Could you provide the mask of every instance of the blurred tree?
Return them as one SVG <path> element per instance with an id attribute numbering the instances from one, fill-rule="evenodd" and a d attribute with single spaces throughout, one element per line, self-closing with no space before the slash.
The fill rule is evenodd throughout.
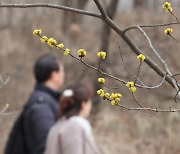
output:
<path id="1" fill-rule="evenodd" d="M 82 20 L 83 19 L 81 15 L 80 17 L 79 14 L 75 14 L 71 12 L 65 11 L 64 10 L 63 17 L 63 23 L 62 28 L 64 33 L 66 33 L 68 29 L 67 26 L 71 25 L 72 24 L 80 23 Z M 89 0 L 76 0 L 70 1 L 72 0 L 68 1 L 70 0 L 63 0 L 63 5 L 66 6 L 74 8 L 78 8 L 79 9 L 84 10 L 85 7 L 88 1 Z"/>
<path id="2" fill-rule="evenodd" d="M 145 5 L 149 2 L 146 0 L 134 0 L 133 3 L 134 8 L 138 8 L 143 7 L 148 5 Z"/>
<path id="3" fill-rule="evenodd" d="M 100 50 L 104 51 L 108 51 L 109 41 L 109 40 L 111 33 L 111 28 L 105 23 L 103 23 L 103 25 L 101 37 L 101 45 Z M 106 8 L 107 13 L 109 17 L 109 18 L 113 19 L 117 11 L 118 5 L 119 0 L 112 0 Z"/>

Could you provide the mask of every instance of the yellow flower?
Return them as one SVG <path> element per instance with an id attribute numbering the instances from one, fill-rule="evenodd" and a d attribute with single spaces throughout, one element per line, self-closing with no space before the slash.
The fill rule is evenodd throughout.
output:
<path id="1" fill-rule="evenodd" d="M 99 52 L 98 52 L 97 56 L 102 59 L 105 59 L 106 55 L 106 52 L 101 51 Z"/>
<path id="2" fill-rule="evenodd" d="M 65 46 L 63 45 L 65 44 L 61 43 L 57 45 L 57 48 L 61 49 Z"/>
<path id="3" fill-rule="evenodd" d="M 58 42 L 53 38 L 49 38 L 48 40 L 48 44 L 51 48 L 52 47 Z"/>
<path id="4" fill-rule="evenodd" d="M 33 31 L 33 35 L 36 35 L 34 36 L 41 34 L 42 34 L 42 33 L 41 29 L 37 29 Z"/>
<path id="5" fill-rule="evenodd" d="M 143 54 L 139 54 L 137 57 L 138 60 L 143 61 L 145 60 L 145 56 Z"/>
<path id="6" fill-rule="evenodd" d="M 114 101 L 113 99 L 111 102 L 111 105 L 115 105 L 116 103 L 115 99 Z"/>
<path id="7" fill-rule="evenodd" d="M 66 48 L 64 52 L 64 55 L 68 55 L 70 53 L 70 49 L 68 48 Z"/>
<path id="8" fill-rule="evenodd" d="M 136 90 L 136 87 L 130 87 L 129 89 L 133 94 Z"/>
<path id="9" fill-rule="evenodd" d="M 115 98 L 115 94 L 113 92 L 110 97 L 111 101 L 112 100 Z"/>
<path id="10" fill-rule="evenodd" d="M 43 43 L 47 41 L 49 39 L 45 36 L 44 36 L 40 38 L 41 43 Z"/>
<path id="11" fill-rule="evenodd" d="M 120 98 L 116 98 L 115 101 L 115 102 L 119 102 L 120 100 Z"/>
<path id="12" fill-rule="evenodd" d="M 118 93 L 116 93 L 116 98 L 118 98 L 122 97 L 122 94 Z"/>
<path id="13" fill-rule="evenodd" d="M 171 32 L 172 34 L 173 30 L 174 29 L 168 28 L 164 30 L 164 32 L 166 35 L 170 35 Z"/>
<path id="14" fill-rule="evenodd" d="M 134 82 L 127 82 L 126 85 L 126 87 L 131 88 L 129 87 L 134 87 Z"/>
<path id="15" fill-rule="evenodd" d="M 136 86 L 135 88 L 134 82 L 127 82 L 126 87 L 128 87 L 131 92 L 134 93 L 136 90 Z"/>
<path id="16" fill-rule="evenodd" d="M 105 95 L 103 95 L 107 98 L 109 98 L 110 94 L 109 93 L 105 93 Z"/>
<path id="17" fill-rule="evenodd" d="M 105 79 L 103 78 L 99 78 L 98 81 L 100 83 L 105 83 Z"/>
<path id="18" fill-rule="evenodd" d="M 168 12 L 172 12 L 172 10 L 171 3 L 167 2 L 166 2 L 162 5 L 162 9 L 163 8 Z"/>
<path id="19" fill-rule="evenodd" d="M 79 49 L 78 52 L 79 57 L 81 57 L 81 58 L 86 56 L 86 51 L 83 49 Z"/>
<path id="20" fill-rule="evenodd" d="M 119 99 L 123 96 L 119 93 L 112 93 L 110 97 L 111 102 L 114 101 L 115 101 L 116 104 L 119 104 L 117 103 L 121 100 Z"/>
<path id="21" fill-rule="evenodd" d="M 104 95 L 104 90 L 103 89 L 99 89 L 97 92 L 97 94 L 99 94 L 102 98 Z"/>

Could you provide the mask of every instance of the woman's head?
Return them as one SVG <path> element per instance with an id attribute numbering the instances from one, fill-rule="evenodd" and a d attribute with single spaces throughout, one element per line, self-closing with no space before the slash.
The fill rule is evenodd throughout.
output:
<path id="1" fill-rule="evenodd" d="M 92 93 L 91 89 L 86 86 L 82 84 L 77 85 L 71 86 L 65 90 L 64 91 L 60 99 L 60 117 L 65 116 L 67 118 L 68 118 L 75 115 L 79 115 L 85 117 L 85 118 L 89 116 L 91 109 L 91 105 L 92 105 L 91 101 L 92 97 Z"/>

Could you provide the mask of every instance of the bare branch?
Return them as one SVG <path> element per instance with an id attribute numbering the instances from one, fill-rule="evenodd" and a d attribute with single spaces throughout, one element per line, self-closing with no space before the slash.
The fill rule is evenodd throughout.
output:
<path id="1" fill-rule="evenodd" d="M 180 21 L 176 22 L 174 22 L 161 24 L 149 25 L 139 25 L 140 27 L 145 28 L 150 28 L 163 27 L 174 25 L 180 24 Z M 133 27 L 133 26 L 132 25 L 132 27 Z M 130 28 L 130 27 L 129 26 L 129 28 Z"/>
<path id="2" fill-rule="evenodd" d="M 137 77 L 128 69 L 124 63 L 124 61 L 120 47 L 119 42 L 118 43 L 119 51 L 121 59 L 123 66 L 128 73 L 135 78 Z M 140 81 L 138 77 L 137 80 L 139 82 L 144 86 L 145 86 L 143 82 L 141 80 Z"/>
<path id="3" fill-rule="evenodd" d="M 166 63 L 161 57 L 158 53 L 153 46 L 151 41 L 147 34 L 145 32 L 141 27 L 137 26 L 138 29 L 143 35 L 148 42 L 150 48 L 155 54 L 164 66 L 166 71 L 170 77 L 172 81 L 173 86 L 175 87 L 176 91 L 179 91 L 179 89 L 177 85 L 175 80 L 173 80 L 175 79 L 171 77 L 172 75 L 172 74 L 169 69 Z"/>
<path id="4" fill-rule="evenodd" d="M 99 18 L 103 20 L 115 31 L 119 34 L 130 47 L 134 53 L 135 53 L 138 55 L 142 52 L 136 44 L 126 35 L 123 32 L 120 27 L 113 22 L 108 16 L 99 1 L 100 0 L 94 0 L 98 8 L 101 13 L 101 15 L 96 14 L 91 12 L 89 12 L 82 10 L 71 8 L 63 6 L 51 4 L 42 3 L 28 4 L 0 4 L 0 7 L 5 7 L 20 8 L 37 7 L 45 7 L 50 8 L 61 9 L 69 11 L 76 13 L 78 13 L 95 17 Z M 159 75 L 162 77 L 167 73 L 163 70 L 149 58 L 146 58 L 145 62 Z M 168 76 L 166 76 L 166 81 L 173 87 L 174 87 L 174 83 L 170 77 Z"/>
<path id="5" fill-rule="evenodd" d="M 136 84 L 140 71 L 142 65 L 142 61 L 141 60 L 138 68 L 137 74 L 135 78 L 134 84 Z"/>
<path id="6" fill-rule="evenodd" d="M 141 103 L 137 100 L 136 99 L 133 92 L 132 91 L 132 95 L 133 99 L 140 107 L 145 108 Z"/>
<path id="7" fill-rule="evenodd" d="M 6 104 L 6 106 L 1 110 L 0 111 L 0 115 L 3 115 L 6 110 L 8 109 L 9 105 L 10 104 Z"/>
<path id="8" fill-rule="evenodd" d="M 8 77 L 8 78 L 4 80 L 0 74 L 0 88 L 5 85 L 10 81 L 10 77 Z"/>
<path id="9" fill-rule="evenodd" d="M 25 4 L 8 4 L 2 3 L 1 5 L 0 3 L 0 7 L 13 8 L 30 8 L 41 7 L 50 8 L 64 10 L 72 12 L 81 14 L 90 16 L 98 18 L 102 18 L 101 17 L 100 15 L 93 12 L 90 12 L 78 9 L 68 7 L 59 5 L 52 4 L 46 3 L 41 3 Z"/>
<path id="10" fill-rule="evenodd" d="M 147 111 L 160 112 L 180 112 L 180 109 L 170 109 L 172 108 L 168 109 L 164 109 L 152 108 L 132 108 L 124 106 L 124 105 L 119 104 L 117 105 L 124 109 L 128 110 L 132 110 L 145 111 L 146 110 Z"/>
<path id="11" fill-rule="evenodd" d="M 167 75 L 168 74 L 165 74 L 162 80 L 158 85 L 150 87 L 151 86 L 139 86 L 140 88 L 151 89 L 155 89 L 160 87 L 160 85 L 161 87 L 164 82 Z M 138 87 L 137 84 L 136 86 Z"/>
<path id="12" fill-rule="evenodd" d="M 130 30 L 138 28 L 136 27 L 138 26 L 142 28 L 153 28 L 164 27 L 173 25 L 177 25 L 180 24 L 180 22 L 173 22 L 171 23 L 159 24 L 151 25 L 136 25 L 130 26 L 124 29 L 123 32 L 124 33 L 125 33 Z"/>

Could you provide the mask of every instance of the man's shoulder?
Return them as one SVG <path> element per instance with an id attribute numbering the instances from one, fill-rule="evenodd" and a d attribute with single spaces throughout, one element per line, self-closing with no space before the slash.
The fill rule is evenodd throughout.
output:
<path id="1" fill-rule="evenodd" d="M 29 113 L 33 111 L 34 112 L 42 111 L 44 112 L 48 112 L 49 110 L 55 114 L 56 114 L 57 110 L 57 103 L 55 99 L 49 94 L 45 92 L 39 90 L 35 90 L 31 95 L 25 106 L 25 110 L 28 111 L 25 113 Z"/>
<path id="2" fill-rule="evenodd" d="M 48 93 L 44 91 L 38 90 L 34 90 L 30 97 L 34 98 L 38 98 L 40 101 L 42 98 L 46 99 L 50 99 L 55 101 L 52 96 Z"/>
<path id="3" fill-rule="evenodd" d="M 29 103 L 30 104 L 34 104 L 37 103 L 38 104 L 42 104 L 44 102 L 53 104 L 57 104 L 57 102 L 51 95 L 46 92 L 38 90 L 36 90 L 32 92 L 26 104 L 27 107 Z"/>

